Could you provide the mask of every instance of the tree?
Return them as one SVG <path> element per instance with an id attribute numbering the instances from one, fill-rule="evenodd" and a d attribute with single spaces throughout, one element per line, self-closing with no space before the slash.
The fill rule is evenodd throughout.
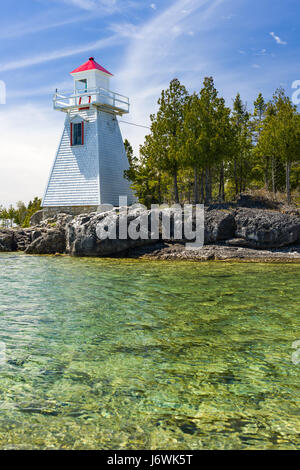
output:
<path id="1" fill-rule="evenodd" d="M 283 89 L 278 89 L 275 93 L 272 101 L 269 105 L 266 119 L 258 143 L 258 147 L 267 154 L 272 155 L 272 169 L 273 191 L 276 191 L 274 162 L 277 160 L 285 164 L 286 187 L 287 203 L 291 204 L 291 167 L 293 162 L 299 161 L 300 149 L 300 117 L 295 106 L 291 102 L 290 98 L 286 96 Z"/>
<path id="2" fill-rule="evenodd" d="M 1 220 L 2 218 L 2 224 L 6 227 L 8 223 L 9 217 L 8 211 L 4 208 L 1 205 L 0 218 Z"/>
<path id="3" fill-rule="evenodd" d="M 252 123 L 253 125 L 253 138 L 256 145 L 258 143 L 264 124 L 264 120 L 266 116 L 266 113 L 268 106 L 260 92 L 258 96 L 254 102 L 254 106 L 253 119 Z M 260 167 L 264 175 L 264 181 L 265 189 L 268 190 L 269 188 L 269 172 L 270 156 L 262 154 L 257 149 L 254 154 L 258 159 L 257 166 Z"/>
<path id="4" fill-rule="evenodd" d="M 129 169 L 124 171 L 124 176 L 127 180 L 131 182 L 134 181 L 136 172 L 138 167 L 138 160 L 139 159 L 134 156 L 133 148 L 130 143 L 126 138 L 124 141 L 124 145 L 128 160 L 129 165 Z"/>
<path id="5" fill-rule="evenodd" d="M 211 172 L 212 168 L 221 163 L 221 178 L 223 177 L 221 184 L 220 197 L 224 200 L 224 183 L 223 161 L 230 152 L 230 145 L 232 134 L 232 129 L 230 121 L 230 109 L 226 107 L 224 99 L 219 97 L 212 77 L 206 77 L 203 83 L 203 87 L 199 95 L 195 93 L 188 99 L 185 105 L 183 132 L 183 146 L 181 150 L 184 155 L 188 166 L 194 170 L 194 199 L 195 205 L 199 200 L 198 183 L 199 179 L 198 176 L 199 170 L 205 171 L 205 178 L 206 182 L 205 195 L 206 202 L 210 202 L 212 196 L 211 189 Z"/>
<path id="6" fill-rule="evenodd" d="M 41 198 L 35 197 L 33 201 L 30 201 L 27 207 L 27 212 L 22 225 L 24 227 L 29 227 L 30 225 L 30 219 L 37 211 L 41 210 L 41 206 L 42 202 Z"/>
<path id="7" fill-rule="evenodd" d="M 141 152 L 145 157 L 150 150 L 150 159 L 159 171 L 165 171 L 172 176 L 173 180 L 174 197 L 175 203 L 179 203 L 178 182 L 178 171 L 183 165 L 183 161 L 179 149 L 181 145 L 180 139 L 182 135 L 182 131 L 184 115 L 184 107 L 188 94 L 186 88 L 182 85 L 178 79 L 173 79 L 168 89 L 162 91 L 160 99 L 158 101 L 159 109 L 156 115 L 151 115 L 151 135 L 146 140 L 145 145 L 141 147 Z"/>
<path id="8" fill-rule="evenodd" d="M 235 148 L 233 154 L 233 158 L 231 164 L 231 173 L 233 176 L 236 196 L 246 189 L 248 179 L 250 172 L 251 160 L 252 138 L 250 121 L 250 117 L 246 106 L 243 102 L 239 93 L 238 93 L 233 103 L 232 122 L 234 131 L 233 144 Z"/>
<path id="9" fill-rule="evenodd" d="M 14 220 L 17 225 L 22 226 L 23 223 L 27 214 L 27 210 L 26 206 L 23 201 L 18 201 L 16 205 L 17 205 L 17 208 L 15 212 L 15 216 Z"/>
<path id="10" fill-rule="evenodd" d="M 7 212 L 8 218 L 8 219 L 12 228 L 13 224 L 16 214 L 16 210 L 12 207 L 14 206 L 10 205 Z"/>

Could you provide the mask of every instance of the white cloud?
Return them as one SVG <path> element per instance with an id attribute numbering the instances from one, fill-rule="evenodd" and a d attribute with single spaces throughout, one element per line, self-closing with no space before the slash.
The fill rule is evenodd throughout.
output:
<path id="1" fill-rule="evenodd" d="M 40 54 L 32 57 L 15 60 L 5 63 L 0 64 L 0 68 L 1 72 L 11 71 L 51 61 L 75 55 L 85 52 L 92 51 L 96 51 L 103 48 L 110 47 L 120 42 L 120 36 L 115 35 L 90 43 L 84 44 L 80 46 L 75 46 L 68 48 L 49 52 Z"/>
<path id="2" fill-rule="evenodd" d="M 101 8 L 108 12 L 114 13 L 117 10 L 115 9 L 119 7 L 119 0 L 63 0 L 64 3 L 70 4 L 75 6 L 84 10 L 91 11 L 97 10 Z"/>
<path id="3" fill-rule="evenodd" d="M 277 44 L 282 45 L 287 45 L 287 42 L 282 40 L 282 39 L 273 32 L 270 32 L 270 35 L 273 37 Z"/>
<path id="4" fill-rule="evenodd" d="M 197 31 L 206 32 L 222 18 L 216 14 L 217 8 L 224 2 L 221 0 L 177 0 L 167 9 L 152 19 L 138 31 L 143 36 L 143 40 L 133 39 L 129 45 L 123 64 L 120 69 L 115 75 L 113 87 L 117 91 L 131 97 L 131 113 L 124 120 L 143 125 L 149 126 L 149 114 L 156 111 L 156 104 L 162 89 L 167 87 L 171 79 L 177 76 L 188 86 L 194 86 L 200 87 L 202 78 L 207 74 L 207 67 L 206 62 L 210 60 L 206 45 L 203 49 L 197 43 L 192 47 L 187 46 L 186 41 L 190 42 L 189 35 Z M 144 142 L 144 137 L 148 131 L 124 124 L 120 124 L 123 135 L 129 139 L 137 153 L 140 144 Z M 186 40 L 182 40 L 184 34 Z"/>
<path id="5" fill-rule="evenodd" d="M 262 49 L 252 54 L 255 56 L 265 56 L 267 55 L 267 51 L 266 49 Z"/>
<path id="6" fill-rule="evenodd" d="M 49 84 L 44 86 L 32 88 L 26 88 L 19 90 L 10 90 L 8 87 L 7 96 L 7 103 L 12 99 L 21 98 L 28 98 L 48 95 L 50 99 L 51 99 L 56 88 L 62 92 L 65 90 L 71 90 L 73 87 L 73 82 L 71 76 L 70 79 L 62 82 L 53 84 Z"/>
<path id="7" fill-rule="evenodd" d="M 158 9 L 157 8 L 157 7 L 155 3 L 153 3 L 150 5 L 150 9 L 151 8 L 154 10 Z"/>
<path id="8" fill-rule="evenodd" d="M 77 17 L 66 18 L 60 21 L 56 21 L 52 22 L 45 17 L 37 17 L 32 21 L 27 21 L 23 23 L 19 23 L 11 24 L 6 27 L 2 27 L 0 31 L 0 39 L 9 39 L 35 33 L 57 28 L 71 24 L 77 23 L 85 20 L 89 18 L 87 15 L 82 17 L 82 15 Z"/>
<path id="9" fill-rule="evenodd" d="M 56 113 L 52 111 L 51 107 L 45 107 L 30 105 L 21 105 L 23 106 L 8 108 L 7 106 L 4 113 L 4 105 L 0 109 L 0 125 L 2 130 L 1 137 L 1 161 L 0 184 L 0 203 L 7 206 L 11 203 L 15 203 L 19 200 L 24 200 L 26 203 L 35 196 L 42 196 L 44 191 L 48 176 L 55 154 L 62 130 L 64 117 L 63 113 Z"/>
<path id="10" fill-rule="evenodd" d="M 143 37 L 141 33 L 141 28 L 137 26 L 130 23 L 117 23 L 115 24 L 111 24 L 109 28 L 110 30 L 116 34 L 121 37 L 139 39 L 143 39 Z"/>
<path id="11" fill-rule="evenodd" d="M 80 8 L 87 10 L 91 10 L 95 8 L 95 1 L 91 0 L 66 0 L 66 3 L 70 3 Z"/>

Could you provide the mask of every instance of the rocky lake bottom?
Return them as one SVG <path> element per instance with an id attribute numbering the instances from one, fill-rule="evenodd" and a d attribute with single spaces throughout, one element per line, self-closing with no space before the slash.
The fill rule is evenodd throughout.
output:
<path id="1" fill-rule="evenodd" d="M 0 253 L 0 449 L 298 449 L 300 444 L 300 407 L 299 390 L 300 364 L 296 360 L 295 341 L 300 340 L 300 310 L 299 299 L 300 265 L 259 263 L 164 261 L 125 259 L 104 259 L 25 255 L 20 253 Z"/>

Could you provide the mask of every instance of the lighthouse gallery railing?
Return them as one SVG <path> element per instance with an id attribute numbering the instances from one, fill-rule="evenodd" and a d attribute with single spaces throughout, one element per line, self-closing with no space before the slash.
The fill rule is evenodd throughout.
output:
<path id="1" fill-rule="evenodd" d="M 129 98 L 119 94 L 106 89 L 100 88 L 95 88 L 82 91 L 78 91 L 71 93 L 64 93 L 56 91 L 53 97 L 53 103 L 54 109 L 62 110 L 66 110 L 70 108 L 75 108 L 79 106 L 85 106 L 91 104 L 108 107 L 120 112 L 121 113 L 129 113 L 130 103 Z"/>

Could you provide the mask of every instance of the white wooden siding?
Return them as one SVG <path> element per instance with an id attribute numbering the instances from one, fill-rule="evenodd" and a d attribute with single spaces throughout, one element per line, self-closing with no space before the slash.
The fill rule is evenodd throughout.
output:
<path id="1" fill-rule="evenodd" d="M 42 205 L 46 207 L 60 206 L 92 206 L 102 204 L 119 205 L 119 196 L 127 196 L 129 204 L 135 202 L 128 181 L 123 178 L 124 170 L 128 168 L 128 162 L 120 130 L 115 115 L 101 111 L 95 108 L 89 110 L 73 111 L 67 115 L 62 138 L 49 179 Z M 70 120 L 79 114 L 84 120 L 84 145 L 71 147 L 70 142 Z"/>

